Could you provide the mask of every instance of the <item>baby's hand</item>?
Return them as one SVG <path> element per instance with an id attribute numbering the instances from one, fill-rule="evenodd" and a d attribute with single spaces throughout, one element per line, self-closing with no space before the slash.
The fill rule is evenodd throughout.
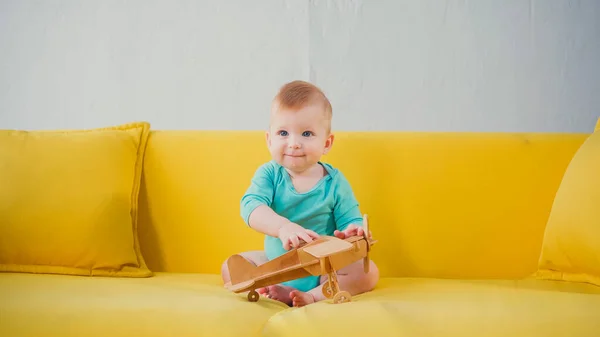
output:
<path id="1" fill-rule="evenodd" d="M 319 238 L 318 234 L 311 230 L 306 229 L 297 224 L 291 222 L 284 225 L 279 229 L 278 236 L 281 241 L 282 241 L 284 250 L 288 250 L 293 247 L 294 249 L 300 245 L 300 239 L 304 240 L 307 243 L 311 242 L 315 239 Z"/>
<path id="2" fill-rule="evenodd" d="M 362 227 L 352 224 L 351 224 L 343 231 L 336 230 L 334 233 L 335 236 L 341 239 L 345 239 L 349 237 L 356 236 L 363 236 L 364 234 L 364 230 Z M 369 237 L 371 237 L 371 232 L 369 232 Z"/>

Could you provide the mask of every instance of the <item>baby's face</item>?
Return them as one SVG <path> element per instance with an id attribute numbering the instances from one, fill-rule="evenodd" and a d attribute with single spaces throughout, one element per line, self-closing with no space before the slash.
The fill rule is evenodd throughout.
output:
<path id="1" fill-rule="evenodd" d="M 310 168 L 320 160 L 322 155 L 328 152 L 331 147 L 333 140 L 333 136 L 329 132 L 329 121 L 326 116 L 324 109 L 321 105 L 310 105 L 297 110 L 278 109 L 272 113 L 270 130 L 267 133 L 267 142 L 269 150 L 273 159 L 281 165 L 294 172 L 300 173 Z"/>

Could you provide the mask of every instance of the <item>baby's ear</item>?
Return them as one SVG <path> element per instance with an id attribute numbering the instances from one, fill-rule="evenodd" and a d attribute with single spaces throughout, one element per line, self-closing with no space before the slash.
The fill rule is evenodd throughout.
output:
<path id="1" fill-rule="evenodd" d="M 334 134 L 330 134 L 327 138 L 325 144 L 324 150 L 323 153 L 326 154 L 331 150 L 334 140 Z"/>

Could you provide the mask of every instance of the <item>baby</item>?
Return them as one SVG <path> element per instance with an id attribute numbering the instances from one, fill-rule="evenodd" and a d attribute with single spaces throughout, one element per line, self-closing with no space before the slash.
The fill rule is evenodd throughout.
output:
<path id="1" fill-rule="evenodd" d="M 350 185 L 342 173 L 331 165 L 321 162 L 321 156 L 328 153 L 332 148 L 334 137 L 331 131 L 332 108 L 330 102 L 320 89 L 308 82 L 294 81 L 283 86 L 272 102 L 269 129 L 266 133 L 266 141 L 272 160 L 259 167 L 241 201 L 241 216 L 248 226 L 265 234 L 264 251 L 252 251 L 239 254 L 255 265 L 260 265 L 281 255 L 305 242 L 310 243 L 321 235 L 333 235 L 342 239 L 355 235 L 363 235 L 362 216 Z M 256 290 L 259 294 L 298 307 L 304 306 L 325 299 L 321 288 L 328 278 L 328 275 L 305 277 Z M 379 272 L 372 260 L 368 273 L 364 272 L 363 260 L 359 260 L 337 272 L 340 289 L 347 291 L 354 295 L 372 290 L 379 279 Z M 222 268 L 222 276 L 225 283 L 231 281 L 225 262 Z"/>

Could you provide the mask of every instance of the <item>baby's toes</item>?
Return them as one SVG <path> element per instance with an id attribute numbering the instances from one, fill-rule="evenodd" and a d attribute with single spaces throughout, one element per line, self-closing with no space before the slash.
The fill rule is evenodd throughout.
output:
<path id="1" fill-rule="evenodd" d="M 290 293 L 289 295 L 292 301 L 293 306 L 297 306 L 302 305 L 304 301 L 302 296 L 300 296 L 300 292 L 296 290 L 295 290 L 291 292 Z"/>
<path id="2" fill-rule="evenodd" d="M 276 285 L 270 285 L 272 286 L 268 286 L 268 293 L 271 297 L 269 298 L 278 299 L 281 297 L 279 293 L 278 288 Z"/>

